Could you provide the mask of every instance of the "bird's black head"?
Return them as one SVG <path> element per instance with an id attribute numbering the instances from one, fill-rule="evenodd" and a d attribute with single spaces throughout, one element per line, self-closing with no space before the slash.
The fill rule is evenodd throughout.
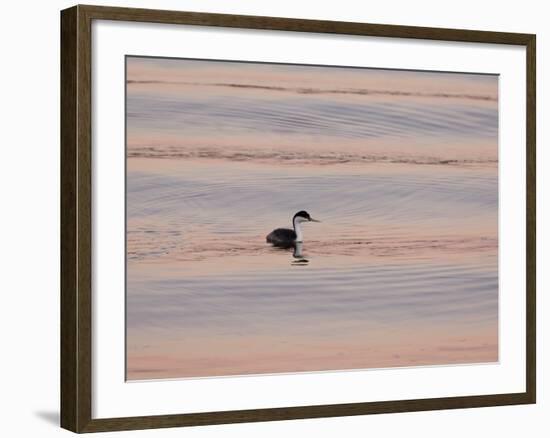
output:
<path id="1" fill-rule="evenodd" d="M 311 220 L 311 218 L 308 212 L 303 210 L 298 212 L 294 215 L 293 220 L 297 217 L 301 217 L 309 221 Z"/>
<path id="2" fill-rule="evenodd" d="M 320 221 L 311 217 L 308 212 L 302 210 L 296 213 L 293 218 L 293 224 L 297 223 L 306 222 L 320 222 Z"/>

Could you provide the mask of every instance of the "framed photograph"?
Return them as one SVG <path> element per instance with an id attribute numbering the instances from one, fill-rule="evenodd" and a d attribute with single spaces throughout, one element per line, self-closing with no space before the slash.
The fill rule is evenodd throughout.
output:
<path id="1" fill-rule="evenodd" d="M 76 6 L 61 12 L 61 426 L 77 433 L 535 403 L 535 35 L 480 31 L 88 6 Z"/>

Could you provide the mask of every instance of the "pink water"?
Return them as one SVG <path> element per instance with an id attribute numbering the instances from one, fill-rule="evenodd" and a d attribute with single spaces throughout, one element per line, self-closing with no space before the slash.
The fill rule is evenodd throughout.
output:
<path id="1" fill-rule="evenodd" d="M 498 361 L 498 232 L 497 77 L 485 76 L 190 61 L 128 58 L 127 229 L 127 377 L 131 380 L 487 362 Z M 265 235 L 276 227 L 289 226 L 293 213 L 304 208 L 323 223 L 306 225 L 301 253 L 273 248 L 265 243 Z"/>

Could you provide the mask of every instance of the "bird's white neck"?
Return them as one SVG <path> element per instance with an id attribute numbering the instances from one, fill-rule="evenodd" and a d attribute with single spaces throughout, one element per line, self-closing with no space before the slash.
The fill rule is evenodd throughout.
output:
<path id="1" fill-rule="evenodd" d="M 300 222 L 298 219 L 299 218 L 295 218 L 293 222 L 294 229 L 296 234 L 296 242 L 303 242 L 303 235 Z"/>

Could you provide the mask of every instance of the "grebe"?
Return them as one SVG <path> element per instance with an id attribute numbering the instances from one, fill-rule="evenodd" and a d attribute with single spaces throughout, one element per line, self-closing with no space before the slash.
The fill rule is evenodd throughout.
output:
<path id="1" fill-rule="evenodd" d="M 306 222 L 321 222 L 314 219 L 305 211 L 299 211 L 294 216 L 292 221 L 294 229 L 279 228 L 274 230 L 268 235 L 266 237 L 266 242 L 278 247 L 285 247 L 287 248 L 292 247 L 299 243 L 303 242 L 303 236 L 301 227 L 301 223 Z"/>

